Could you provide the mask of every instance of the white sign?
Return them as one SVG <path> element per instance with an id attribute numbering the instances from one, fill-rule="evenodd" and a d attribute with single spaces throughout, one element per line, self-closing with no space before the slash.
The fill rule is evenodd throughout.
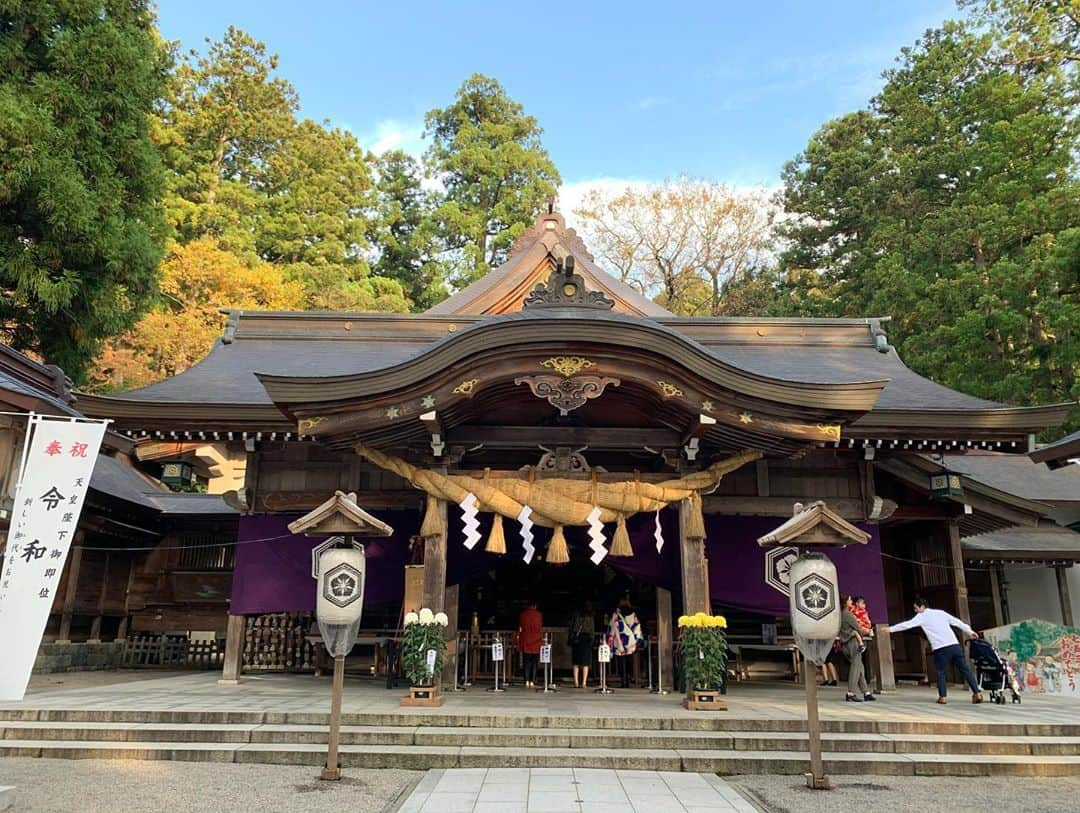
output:
<path id="1" fill-rule="evenodd" d="M 20 479 L 16 489 L 10 527 L 0 580 L 0 650 L 4 659 L 4 668 L 0 670 L 0 700 L 22 700 L 66 561 L 107 422 L 32 415 L 29 419 Z"/>
<path id="2" fill-rule="evenodd" d="M 542 664 L 551 664 L 551 654 L 552 648 L 550 644 L 545 644 L 540 647 L 539 662 Z"/>
<path id="3" fill-rule="evenodd" d="M 504 660 L 503 643 L 497 641 L 492 644 L 492 661 L 500 662 Z"/>
<path id="4" fill-rule="evenodd" d="M 598 654 L 598 662 L 603 663 L 609 663 L 611 659 L 611 651 L 610 646 L 605 643 L 599 645 Z"/>
<path id="5" fill-rule="evenodd" d="M 434 673 L 437 655 L 436 650 L 430 648 L 427 652 L 426 659 L 427 674 L 431 677 Z"/>

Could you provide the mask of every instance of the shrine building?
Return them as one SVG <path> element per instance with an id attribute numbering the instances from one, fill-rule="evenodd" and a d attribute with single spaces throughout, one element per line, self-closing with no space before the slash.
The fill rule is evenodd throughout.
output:
<path id="1" fill-rule="evenodd" d="M 834 551 L 842 592 L 865 595 L 874 622 L 906 618 L 916 594 L 985 628 L 1009 617 L 1003 575 L 1011 562 L 1037 563 L 1057 588 L 1064 621 L 1072 622 L 1069 588 L 1080 540 L 1038 495 L 993 481 L 1005 475 L 1026 483 L 1029 469 L 1057 475 L 1029 458 L 1037 434 L 1062 424 L 1075 404 L 1015 407 L 969 396 L 934 383 L 904 366 L 879 319 L 677 317 L 603 271 L 560 213 L 547 212 L 518 239 L 507 262 L 423 314 L 229 311 L 224 333 L 204 360 L 170 379 L 120 395 L 78 395 L 81 414 L 112 419 L 113 443 L 148 473 L 181 472 L 210 489 L 204 513 L 159 496 L 151 521 L 172 523 L 131 564 L 124 633 L 205 630 L 226 641 L 225 678 L 260 669 L 315 669 L 308 631 L 314 599 L 310 551 L 321 540 L 289 533 L 288 524 L 341 491 L 395 530 L 390 538 L 365 540 L 368 565 L 362 644 L 393 638 L 404 611 L 424 607 L 448 612 L 452 627 L 474 642 L 514 633 L 521 608 L 537 601 L 563 669 L 567 619 L 587 606 L 602 619 L 624 598 L 635 606 L 651 639 L 648 668 L 671 670 L 674 618 L 700 611 L 725 612 L 741 676 L 792 669 L 786 574 L 793 549 L 762 550 L 756 540 L 791 516 L 795 504 L 819 501 L 869 534 L 869 542 Z M 884 683 L 928 672 L 919 637 L 879 637 L 875 668 Z M 1080 509 L 1078 480 L 1067 471 L 1075 497 L 1061 501 Z M 471 673 L 482 677 L 489 665 L 475 655 Z M 377 654 L 360 669 L 384 669 Z"/>

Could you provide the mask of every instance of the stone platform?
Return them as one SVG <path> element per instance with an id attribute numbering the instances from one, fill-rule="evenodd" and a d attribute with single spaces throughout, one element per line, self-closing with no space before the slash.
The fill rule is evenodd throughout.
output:
<path id="1" fill-rule="evenodd" d="M 511 767 L 606 768 L 734 774 L 761 773 L 799 774 L 806 770 L 805 700 L 802 690 L 789 684 L 737 684 L 727 696 L 727 712 L 693 712 L 682 709 L 678 695 L 659 696 L 640 690 L 621 690 L 608 697 L 569 688 L 550 695 L 515 687 L 496 695 L 477 687 L 461 693 L 448 693 L 442 708 L 414 710 L 398 706 L 406 688 L 388 691 L 379 684 L 348 679 L 343 704 L 342 761 L 344 766 L 431 769 Z M 0 707 L 0 755 L 75 758 L 163 759 L 320 765 L 325 757 L 330 682 L 305 676 L 269 675 L 248 677 L 238 686 L 218 686 L 215 674 L 126 675 L 106 683 L 101 677 L 40 684 L 21 702 Z M 836 774 L 1009 775 L 1080 775 L 1080 701 L 1031 695 L 1022 705 L 972 705 L 964 691 L 956 691 L 949 706 L 937 706 L 931 689 L 908 689 L 882 696 L 877 703 L 845 704 L 841 688 L 820 692 L 827 773 Z"/>

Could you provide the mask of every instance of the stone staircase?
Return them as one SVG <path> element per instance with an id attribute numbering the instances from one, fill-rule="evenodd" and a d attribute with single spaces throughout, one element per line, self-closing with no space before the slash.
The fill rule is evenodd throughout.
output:
<path id="1" fill-rule="evenodd" d="M 711 772 L 727 775 L 745 773 L 802 774 L 807 766 L 805 723 L 797 720 L 743 719 L 725 716 L 610 718 L 605 717 L 398 713 L 344 714 L 341 758 L 344 767 L 445 768 L 470 767 L 586 767 Z M 122 711 L 25 709 L 0 711 L 0 756 L 166 760 L 322 765 L 325 757 L 327 715 L 318 713 Z M 826 772 L 830 774 L 1080 776 L 1080 724 L 921 722 L 884 719 L 822 722 Z"/>

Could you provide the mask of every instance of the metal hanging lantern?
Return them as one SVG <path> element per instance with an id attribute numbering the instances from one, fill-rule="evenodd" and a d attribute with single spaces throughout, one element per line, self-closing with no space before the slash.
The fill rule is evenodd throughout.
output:
<path id="1" fill-rule="evenodd" d="M 960 475 L 945 470 L 939 473 L 930 475 L 930 493 L 933 498 L 941 499 L 962 498 L 964 494 Z"/>
<path id="2" fill-rule="evenodd" d="M 162 470 L 161 481 L 167 485 L 174 487 L 190 485 L 194 478 L 194 470 L 191 464 L 183 461 L 176 461 L 163 464 Z"/>

